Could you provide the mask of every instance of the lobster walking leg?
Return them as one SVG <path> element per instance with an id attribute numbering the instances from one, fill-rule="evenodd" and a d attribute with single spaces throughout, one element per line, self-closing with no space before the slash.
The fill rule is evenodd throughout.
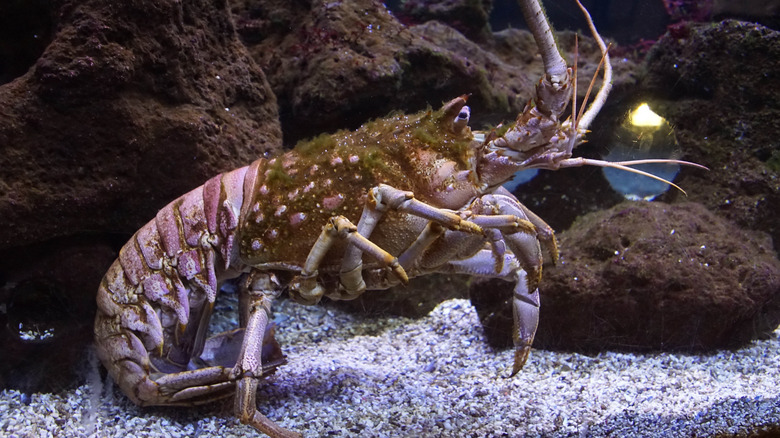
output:
<path id="1" fill-rule="evenodd" d="M 514 282 L 512 303 L 513 317 L 513 340 L 515 348 L 513 367 L 510 376 L 513 376 L 519 372 L 527 361 L 538 326 L 540 301 L 538 288 L 530 289 L 528 285 L 532 283 L 528 280 L 526 271 L 519 264 L 513 253 L 509 252 L 505 255 L 504 270 L 498 275 L 493 271 L 494 261 L 494 255 L 490 250 L 484 249 L 473 255 L 469 259 L 451 262 L 437 270 L 441 272 L 456 273 L 497 278 Z"/>
<path id="2" fill-rule="evenodd" d="M 438 223 L 450 229 L 478 235 L 482 235 L 482 228 L 451 211 L 435 207 L 415 199 L 413 193 L 402 191 L 385 184 L 380 184 L 369 191 L 369 199 L 357 227 L 343 216 L 333 217 L 324 228 L 320 236 L 311 249 L 301 274 L 291 283 L 291 291 L 297 300 L 309 304 L 317 303 L 326 291 L 317 281 L 318 268 L 328 252 L 335 243 L 337 238 L 347 240 L 351 246 L 342 261 L 340 278 L 346 293 L 343 298 L 353 298 L 365 290 L 365 284 L 362 278 L 361 260 L 363 252 L 369 254 L 385 266 L 389 266 L 400 280 L 405 283 L 408 279 L 407 274 L 396 258 L 369 240 L 371 231 L 384 213 L 388 210 L 394 210 Z"/>
<path id="3" fill-rule="evenodd" d="M 553 262 L 556 263 L 559 257 L 559 253 L 554 230 L 542 219 L 524 205 L 518 201 L 516 197 L 503 187 L 499 187 L 493 194 L 494 198 L 503 200 L 499 203 L 507 214 L 516 214 L 518 210 L 522 213 L 520 216 L 526 218 L 529 222 L 533 224 L 536 230 L 536 236 L 542 246 L 549 254 Z M 511 210 L 506 208 L 511 205 Z"/>
<path id="4" fill-rule="evenodd" d="M 358 227 L 358 232 L 368 239 L 376 224 L 389 209 L 407 213 L 417 217 L 430 220 L 432 224 L 437 224 L 438 228 L 443 230 L 442 226 L 455 230 L 462 230 L 468 233 L 481 234 L 481 228 L 465 220 L 455 213 L 432 206 L 414 199 L 414 194 L 410 192 L 405 192 L 384 184 L 380 184 L 369 192 L 370 199 L 364 207 Z M 343 299 L 350 299 L 358 296 L 365 290 L 366 286 L 361 274 L 362 260 L 362 254 L 358 247 L 352 246 L 347 251 L 342 262 L 340 278 L 345 288 L 342 295 Z M 403 256 L 405 260 L 400 266 L 405 269 L 411 265 L 411 261 L 418 257 L 429 243 L 436 239 L 427 227 L 423 240 L 417 239 L 421 243 L 411 246 L 412 252 L 406 251 Z"/>
<path id="5" fill-rule="evenodd" d="M 557 259 L 557 244 L 551 228 L 536 215 L 529 215 L 527 209 L 513 196 L 502 189 L 493 194 L 488 194 L 477 200 L 472 205 L 476 211 L 484 210 L 496 212 L 504 215 L 517 216 L 533 223 L 537 234 L 521 233 L 503 233 L 504 240 L 516 260 L 511 264 L 513 272 L 511 279 L 516 282 L 513 292 L 513 339 L 515 346 L 515 355 L 512 376 L 520 371 L 527 359 L 538 326 L 539 308 L 540 304 L 538 286 L 541 280 L 543 260 L 541 246 L 546 243 L 554 259 Z M 479 265 L 481 260 L 478 253 L 472 260 L 466 262 L 466 266 L 474 267 Z"/>
<path id="6" fill-rule="evenodd" d="M 435 222 L 430 222 L 406 251 L 399 256 L 400 262 L 414 274 L 421 272 L 436 272 L 457 273 L 498 278 L 514 282 L 513 302 L 515 358 L 512 375 L 516 374 L 526 361 L 538 326 L 539 306 L 538 284 L 540 280 L 543 260 L 540 241 L 547 241 L 552 249 L 557 248 L 549 226 L 536 216 L 528 216 L 527 209 L 512 196 L 499 190 L 494 194 L 487 194 L 473 201 L 468 207 L 468 220 L 483 228 L 486 232 L 484 237 L 446 230 Z"/>
<path id="7" fill-rule="evenodd" d="M 330 220 L 311 249 L 300 275 L 291 282 L 290 293 L 297 301 L 308 304 L 316 304 L 326 291 L 318 282 L 318 269 L 326 255 L 338 239 L 345 240 L 361 250 L 375 257 L 380 263 L 391 268 L 397 277 L 406 282 L 408 277 L 396 258 L 360 234 L 357 227 L 343 216 L 337 216 Z"/>
<path id="8" fill-rule="evenodd" d="M 236 365 L 231 374 L 231 378 L 236 380 L 236 393 L 234 401 L 234 412 L 241 422 L 250 425 L 274 438 L 299 437 L 300 435 L 280 427 L 263 415 L 257 410 L 256 397 L 259 380 L 263 373 L 262 355 L 264 335 L 269 324 L 269 319 L 271 303 L 281 292 L 281 286 L 273 273 L 254 271 L 249 276 L 243 295 L 248 297 L 247 308 L 245 312 L 248 316 L 248 320 L 240 353 Z"/>

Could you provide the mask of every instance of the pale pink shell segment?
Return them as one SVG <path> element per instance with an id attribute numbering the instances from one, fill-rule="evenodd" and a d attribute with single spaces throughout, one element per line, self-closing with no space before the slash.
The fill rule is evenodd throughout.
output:
<path id="1" fill-rule="evenodd" d="M 200 257 L 200 251 L 195 249 L 182 253 L 179 257 L 177 267 L 182 278 L 189 280 L 202 271 L 202 267 Z"/>
<path id="2" fill-rule="evenodd" d="M 217 230 L 217 212 L 220 205 L 221 183 L 221 175 L 217 175 L 206 182 L 203 186 L 203 196 L 204 206 L 203 206 L 208 229 L 211 234 L 216 234 Z"/>
<path id="3" fill-rule="evenodd" d="M 253 193 L 260 174 L 260 168 L 264 165 L 265 161 L 264 159 L 258 159 L 249 165 L 245 173 L 243 185 L 243 197 L 246 201 L 247 204 L 253 199 L 254 195 Z M 241 212 L 242 217 L 246 217 L 247 212 L 246 205 L 245 205 Z"/>
<path id="4" fill-rule="evenodd" d="M 167 255 L 172 258 L 181 250 L 181 240 L 180 231 L 175 217 L 174 202 L 165 206 L 157 214 L 155 221 L 162 245 Z"/>
<path id="5" fill-rule="evenodd" d="M 162 260 L 165 255 L 162 249 L 162 244 L 155 222 L 149 222 L 136 232 L 135 238 L 142 253 L 146 264 L 150 268 L 154 270 L 158 270 L 162 269 Z"/>
<path id="6" fill-rule="evenodd" d="M 155 311 L 148 302 L 144 301 L 138 306 L 124 306 L 121 315 L 121 325 L 142 334 L 142 340 L 146 349 L 151 351 L 163 344 L 164 340 L 163 329 L 160 321 Z"/>
<path id="7" fill-rule="evenodd" d="M 134 285 L 138 285 L 145 275 L 148 270 L 142 255 L 136 246 L 136 242 L 133 239 L 120 250 L 119 257 L 119 261 L 129 281 Z"/>
<path id="8" fill-rule="evenodd" d="M 157 302 L 172 309 L 177 316 L 179 324 L 184 325 L 188 324 L 189 312 L 189 303 L 187 291 L 178 279 L 173 279 L 165 277 L 159 272 L 154 272 L 143 280 L 143 290 L 144 294 L 150 301 Z"/>
<path id="9" fill-rule="evenodd" d="M 224 197 L 221 201 L 217 216 L 217 228 L 220 235 L 223 239 L 219 249 L 221 255 L 224 261 L 224 265 L 227 270 L 233 257 L 233 252 L 235 240 L 235 231 L 238 227 L 240 214 L 243 204 L 243 186 L 244 180 L 248 167 L 243 167 L 222 175 L 222 188 Z"/>
<path id="10" fill-rule="evenodd" d="M 127 277 L 122 266 L 118 260 L 111 265 L 98 289 L 97 300 L 98 306 L 101 311 L 109 316 L 115 316 L 122 312 L 123 305 L 135 301 L 131 298 L 132 292 L 136 288 Z"/>
<path id="11" fill-rule="evenodd" d="M 201 186 L 188 193 L 182 198 L 179 210 L 184 238 L 186 243 L 191 247 L 196 247 L 200 245 L 200 238 L 207 230 L 206 218 L 204 212 L 203 187 Z"/>
<path id="12" fill-rule="evenodd" d="M 322 202 L 323 207 L 328 210 L 333 210 L 339 207 L 343 203 L 345 199 L 344 195 L 339 193 L 339 194 L 327 197 L 324 198 Z"/>

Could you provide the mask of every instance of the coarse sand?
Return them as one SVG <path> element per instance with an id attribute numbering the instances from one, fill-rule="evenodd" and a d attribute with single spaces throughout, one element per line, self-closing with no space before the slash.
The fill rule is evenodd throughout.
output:
<path id="1" fill-rule="evenodd" d="M 488 346 L 474 309 L 467 300 L 448 300 L 422 319 L 364 316 L 347 313 L 332 306 L 301 306 L 283 299 L 276 307 L 277 337 L 290 361 L 266 381 L 258 396 L 260 410 L 271 419 L 306 436 L 417 437 L 572 436 L 595 437 L 748 435 L 780 424 L 780 329 L 768 340 L 757 341 L 740 350 L 691 355 L 666 353 L 654 354 L 603 353 L 594 356 L 533 350 L 526 367 L 514 378 L 506 378 L 514 354 L 509 350 L 495 352 Z M 107 379 L 101 379 L 95 358 L 85 360 L 88 384 L 57 394 L 34 394 L 26 404 L 21 393 L 9 389 L 0 393 L 0 437 L 228 437 L 261 436 L 232 417 L 230 400 L 196 408 L 137 408 Z"/>

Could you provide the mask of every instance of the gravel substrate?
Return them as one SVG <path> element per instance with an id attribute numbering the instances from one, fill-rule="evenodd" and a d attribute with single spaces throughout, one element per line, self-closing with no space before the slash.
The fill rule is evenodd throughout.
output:
<path id="1" fill-rule="evenodd" d="M 451 300 L 440 305 L 424 319 L 358 317 L 327 306 L 305 307 L 283 300 L 277 307 L 278 338 L 290 361 L 268 380 L 258 397 L 261 411 L 281 425 L 309 436 L 469 436 L 655 436 L 676 437 L 748 434 L 780 423 L 780 329 L 769 340 L 755 342 L 747 348 L 704 355 L 603 353 L 595 356 L 534 350 L 524 370 L 512 379 L 506 378 L 512 359 L 512 351 L 495 352 L 488 348 L 475 311 L 467 300 Z M 138 408 L 128 401 L 110 381 L 101 381 L 94 358 L 90 362 L 88 384 L 60 394 L 34 394 L 27 405 L 18 391 L 0 392 L 0 435 L 4 437 L 219 437 L 260 436 L 230 416 L 231 403 L 220 403 L 200 408 Z"/>

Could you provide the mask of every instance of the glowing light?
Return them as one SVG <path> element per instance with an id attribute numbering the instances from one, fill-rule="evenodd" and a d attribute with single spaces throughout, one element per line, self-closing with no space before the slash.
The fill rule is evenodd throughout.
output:
<path id="1" fill-rule="evenodd" d="M 637 127 L 660 127 L 666 120 L 657 114 L 650 109 L 647 103 L 643 103 L 630 113 L 630 124 Z"/>

